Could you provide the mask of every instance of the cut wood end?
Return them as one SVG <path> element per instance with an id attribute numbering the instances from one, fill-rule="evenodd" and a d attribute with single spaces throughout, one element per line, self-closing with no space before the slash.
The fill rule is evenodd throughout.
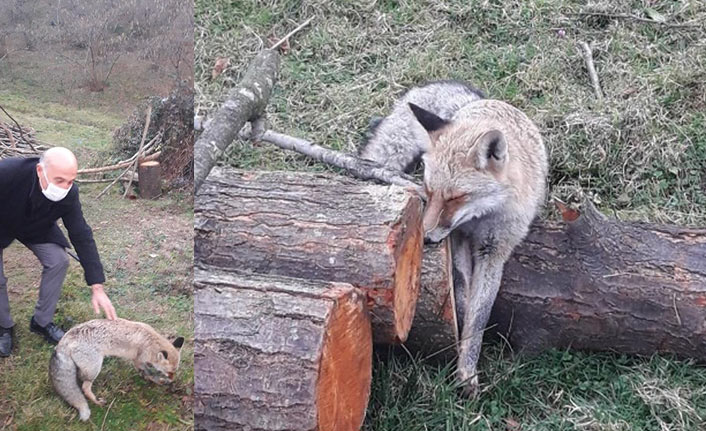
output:
<path id="1" fill-rule="evenodd" d="M 357 289 L 349 289 L 348 293 L 338 299 L 329 317 L 320 365 L 319 378 L 317 386 L 318 430 L 358 431 L 362 426 L 369 398 L 372 373 L 372 332 L 369 318 L 365 305 L 365 295 Z M 344 290 L 336 288 L 340 293 Z"/>
<path id="2" fill-rule="evenodd" d="M 140 163 L 140 166 L 148 167 L 149 166 L 156 166 L 160 164 L 158 161 L 147 161 Z"/>
<path id="3" fill-rule="evenodd" d="M 555 205 L 561 213 L 563 221 L 568 222 L 572 222 L 579 218 L 580 212 L 571 208 L 559 200 L 555 200 Z"/>
<path id="4" fill-rule="evenodd" d="M 450 238 L 447 237 L 444 241 L 443 246 L 443 253 L 444 253 L 447 278 L 448 288 L 448 297 L 444 304 L 442 315 L 443 320 L 451 323 L 454 331 L 454 337 L 457 344 L 459 340 L 461 329 L 459 325 L 458 317 L 456 312 L 457 308 L 455 298 L 455 288 L 453 276 L 453 259 L 451 253 L 451 243 Z"/>
<path id="5" fill-rule="evenodd" d="M 419 295 L 421 275 L 423 246 L 422 219 L 422 209 L 421 200 L 415 197 L 409 200 L 408 205 L 398 228 L 404 231 L 398 233 L 401 237 L 398 248 L 399 252 L 396 256 L 396 265 L 394 281 L 394 306 L 396 341 L 401 343 L 406 340 L 412 325 L 415 310 Z"/>

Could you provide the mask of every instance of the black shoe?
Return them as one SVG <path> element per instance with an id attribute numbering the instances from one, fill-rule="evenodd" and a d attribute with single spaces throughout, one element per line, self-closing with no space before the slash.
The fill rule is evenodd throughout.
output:
<path id="1" fill-rule="evenodd" d="M 15 327 L 10 328 L 6 328 L 0 327 L 0 357 L 6 357 L 10 356 L 12 349 L 12 345 L 13 329 Z"/>
<path id="2" fill-rule="evenodd" d="M 65 332 L 60 328 L 51 322 L 44 327 L 37 324 L 33 316 L 30 323 L 30 331 L 38 334 L 44 336 L 47 342 L 53 344 L 57 344 L 58 342 L 63 336 Z"/>

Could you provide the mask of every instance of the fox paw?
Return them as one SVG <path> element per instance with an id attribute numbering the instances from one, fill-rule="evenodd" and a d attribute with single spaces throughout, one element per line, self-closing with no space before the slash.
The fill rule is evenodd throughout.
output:
<path id="1" fill-rule="evenodd" d="M 463 395 L 469 398 L 476 398 L 479 394 L 479 381 L 478 376 L 475 372 L 473 373 L 469 373 L 458 370 L 457 377 L 460 385 L 460 389 Z"/>
<path id="2" fill-rule="evenodd" d="M 106 400 L 103 398 L 97 398 L 96 400 L 96 404 L 103 407 L 106 403 Z"/>

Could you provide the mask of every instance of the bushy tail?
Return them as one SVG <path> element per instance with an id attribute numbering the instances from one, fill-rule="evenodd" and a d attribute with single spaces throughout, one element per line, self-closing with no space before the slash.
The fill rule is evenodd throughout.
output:
<path id="1" fill-rule="evenodd" d="M 90 416 L 90 410 L 86 399 L 78 383 L 77 376 L 77 368 L 73 360 L 66 355 L 55 350 L 50 360 L 49 374 L 54 388 L 59 395 L 69 404 L 78 410 L 81 421 L 87 421 Z"/>

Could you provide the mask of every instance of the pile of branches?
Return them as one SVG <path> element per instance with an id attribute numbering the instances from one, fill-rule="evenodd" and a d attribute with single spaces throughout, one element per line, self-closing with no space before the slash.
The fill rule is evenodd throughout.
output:
<path id="1" fill-rule="evenodd" d="M 17 157 L 35 157 L 39 155 L 49 147 L 38 142 L 35 136 L 35 131 L 31 128 L 22 126 L 13 119 L 7 111 L 1 107 L 0 108 L 12 121 L 7 123 L 0 119 L 0 158 Z"/>
<path id="2" fill-rule="evenodd" d="M 159 161 L 162 166 L 162 176 L 171 188 L 179 188 L 190 187 L 193 183 L 193 144 L 194 140 L 193 119 L 193 87 L 184 84 L 176 87 L 167 98 L 152 97 L 138 107 L 123 125 L 116 130 L 113 135 L 114 146 L 112 154 L 122 159 L 133 156 L 138 151 L 147 120 L 149 121 L 145 138 L 150 141 L 159 134 L 161 143 Z M 151 112 L 148 120 L 145 115 L 150 108 Z"/>

